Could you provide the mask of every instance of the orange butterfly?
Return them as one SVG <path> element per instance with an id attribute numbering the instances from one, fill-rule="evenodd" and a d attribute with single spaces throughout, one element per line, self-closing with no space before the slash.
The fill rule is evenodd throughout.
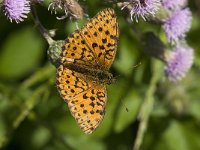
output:
<path id="1" fill-rule="evenodd" d="M 61 61 L 59 66 L 57 70 L 57 86 L 62 98 L 66 101 L 73 116 L 76 120 L 81 129 L 86 133 L 90 134 L 97 128 L 102 121 L 104 116 L 107 97 L 106 84 L 111 84 L 114 80 L 113 75 L 109 71 L 110 68 L 114 60 L 117 48 L 118 36 L 118 25 L 116 16 L 113 9 L 108 8 L 100 12 L 93 18 L 82 28 L 76 31 L 70 36 L 66 39 L 66 43 L 63 49 L 61 56 Z"/>

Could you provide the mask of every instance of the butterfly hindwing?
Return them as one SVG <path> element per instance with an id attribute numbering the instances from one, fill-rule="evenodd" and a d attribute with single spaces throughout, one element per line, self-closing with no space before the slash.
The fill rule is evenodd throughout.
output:
<path id="1" fill-rule="evenodd" d="M 57 86 L 61 95 L 67 103 L 72 115 L 73 115 L 78 124 L 82 130 L 86 133 L 92 133 L 98 126 L 101 122 L 103 118 L 105 110 L 106 101 L 107 101 L 106 87 L 103 85 L 99 85 L 94 83 L 94 82 L 86 80 L 82 75 L 78 73 L 65 68 L 61 65 L 58 70 L 57 75 Z"/>

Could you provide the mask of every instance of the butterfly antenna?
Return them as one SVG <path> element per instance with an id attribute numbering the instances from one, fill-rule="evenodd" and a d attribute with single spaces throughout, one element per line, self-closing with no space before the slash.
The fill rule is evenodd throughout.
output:
<path id="1" fill-rule="evenodd" d="M 131 70 L 134 68 L 136 68 L 142 64 L 140 61 L 139 63 L 130 68 L 128 68 L 128 70 L 132 69 Z"/>
<path id="2" fill-rule="evenodd" d="M 122 75 L 118 75 L 113 78 L 117 79 Z"/>
<path id="3" fill-rule="evenodd" d="M 142 63 L 140 61 L 139 63 L 130 68 L 130 69 L 135 68 L 141 65 Z M 119 78 L 121 75 L 117 75 L 116 77 L 115 75 L 115 79 Z"/>
<path id="4" fill-rule="evenodd" d="M 126 106 L 124 102 L 123 103 L 122 99 L 120 99 L 121 104 L 123 105 L 127 113 L 128 111 L 129 113 L 129 110 Z"/>
<path id="5" fill-rule="evenodd" d="M 139 63 L 133 66 L 133 68 L 135 68 L 141 65 L 142 63 L 140 61 Z"/>

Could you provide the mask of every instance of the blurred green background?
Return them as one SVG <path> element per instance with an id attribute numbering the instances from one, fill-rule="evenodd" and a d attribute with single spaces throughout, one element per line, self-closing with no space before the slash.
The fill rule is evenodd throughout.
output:
<path id="1" fill-rule="evenodd" d="M 102 123 L 92 135 L 86 135 L 81 131 L 70 113 L 66 104 L 59 95 L 55 83 L 56 68 L 50 63 L 47 57 L 47 53 L 48 45 L 34 25 L 31 14 L 29 14 L 28 19 L 19 24 L 11 23 L 1 13 L 0 20 L 0 148 L 11 150 L 23 150 L 27 149 L 32 150 L 38 149 L 45 150 L 66 150 L 70 149 L 85 150 L 127 150 L 132 149 L 140 125 L 140 121 L 138 115 L 142 107 L 146 108 L 146 112 L 153 105 L 147 128 L 141 147 L 142 150 L 200 150 L 200 144 L 200 50 L 200 8 L 194 1 L 190 1 L 189 6 L 193 13 L 193 21 L 191 30 L 187 35 L 188 44 L 195 49 L 195 58 L 193 67 L 182 81 L 175 83 L 171 83 L 167 81 L 163 73 L 164 64 L 158 60 L 152 58 L 144 53 L 140 40 L 134 30 L 142 32 L 152 31 L 157 34 L 167 43 L 163 30 L 158 26 L 151 24 L 140 19 L 139 23 L 134 22 L 130 25 L 126 22 L 120 9 L 102 1 L 86 0 L 88 1 L 80 1 L 91 17 L 104 8 L 109 7 L 113 7 L 116 11 L 118 18 L 120 30 L 120 34 L 119 45 L 116 58 L 111 71 L 117 78 L 117 82 L 111 85 L 107 86 L 108 94 L 108 101 L 106 109 L 106 114 Z M 76 29 L 75 23 L 68 19 L 60 21 L 56 20 L 56 16 L 51 14 L 47 9 L 49 1 L 45 1 L 44 5 L 37 5 L 36 8 L 40 19 L 43 25 L 48 29 L 57 29 L 56 33 L 55 40 L 61 40 L 65 38 Z M 137 68 L 133 66 L 141 62 Z"/>

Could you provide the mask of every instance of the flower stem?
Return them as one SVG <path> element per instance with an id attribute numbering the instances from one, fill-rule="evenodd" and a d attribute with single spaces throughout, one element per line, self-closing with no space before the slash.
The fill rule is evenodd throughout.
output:
<path id="1" fill-rule="evenodd" d="M 160 76 L 161 76 L 160 71 L 161 70 L 160 68 L 162 67 L 161 62 L 158 62 L 160 61 L 154 59 L 153 61 L 152 59 L 152 77 L 151 79 L 149 88 L 145 96 L 144 103 L 142 106 L 138 117 L 140 121 L 139 130 L 138 128 L 137 136 L 135 142 L 133 146 L 133 150 L 139 150 L 143 141 L 144 136 L 148 125 L 148 121 L 153 108 L 154 102 L 155 100 L 153 95 L 154 95 L 156 89 L 156 85 L 159 80 Z"/>
<path id="2" fill-rule="evenodd" d="M 55 40 L 53 40 L 48 32 L 41 23 L 37 15 L 37 13 L 35 8 L 32 4 L 31 6 L 31 11 L 33 18 L 34 21 L 36 26 L 37 26 L 40 32 L 46 40 L 50 46 L 54 41 Z"/>

